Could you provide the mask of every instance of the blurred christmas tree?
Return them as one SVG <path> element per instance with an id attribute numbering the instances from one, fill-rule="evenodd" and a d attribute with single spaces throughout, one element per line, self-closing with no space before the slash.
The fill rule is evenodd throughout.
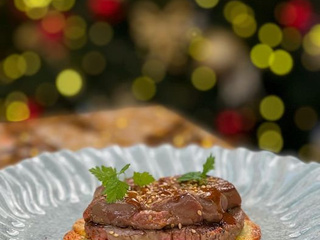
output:
<path id="1" fill-rule="evenodd" d="M 61 112 L 80 111 L 150 102 L 160 103 L 183 112 L 233 141 L 277 152 L 298 152 L 303 159 L 320 159 L 317 147 L 319 139 L 318 117 L 320 110 L 319 92 L 320 44 L 319 3 L 315 1 L 300 0 L 280 1 L 265 1 L 173 0 L 169 1 L 151 0 L 138 1 L 112 0 L 91 0 L 85 1 L 65 0 L 18 0 L 10 1 L 0 0 L 0 116 L 3 121 L 21 121 L 40 116 Z"/>

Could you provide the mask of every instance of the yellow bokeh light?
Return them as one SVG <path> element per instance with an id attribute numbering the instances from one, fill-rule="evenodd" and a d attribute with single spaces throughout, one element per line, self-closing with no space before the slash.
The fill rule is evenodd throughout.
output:
<path id="1" fill-rule="evenodd" d="M 85 54 L 82 61 L 82 66 L 85 72 L 91 75 L 97 75 L 102 73 L 106 66 L 106 60 L 104 56 L 100 52 L 94 51 L 92 51 Z"/>
<path id="2" fill-rule="evenodd" d="M 30 111 L 28 105 L 24 102 L 18 101 L 14 101 L 9 104 L 6 109 L 6 117 L 8 121 L 15 122 L 22 121 L 28 119 L 30 116 Z"/>
<path id="3" fill-rule="evenodd" d="M 260 104 L 260 112 L 263 118 L 267 120 L 274 121 L 278 120 L 279 119 L 283 116 L 285 109 L 285 107 L 283 101 L 277 96 L 273 95 L 269 95 L 262 100 Z"/>
<path id="4" fill-rule="evenodd" d="M 41 8 L 48 7 L 51 2 L 51 0 L 24 0 L 25 5 L 29 8 Z"/>
<path id="5" fill-rule="evenodd" d="M 257 131 L 257 134 L 258 140 L 262 135 L 263 134 L 268 131 L 273 131 L 277 132 L 281 134 L 281 130 L 280 126 L 276 123 L 272 122 L 266 122 L 262 123 L 259 127 Z"/>
<path id="6" fill-rule="evenodd" d="M 20 101 L 18 102 L 23 102 L 27 103 L 28 101 L 28 99 L 26 95 L 22 92 L 18 91 L 14 91 L 7 95 L 6 99 L 5 100 L 5 105 L 8 106 L 11 102 Z"/>
<path id="7" fill-rule="evenodd" d="M 318 55 L 320 54 L 320 47 L 316 46 L 312 40 L 311 39 L 311 34 L 309 33 L 305 35 L 303 39 L 303 47 L 304 49 L 308 54 L 313 56 Z"/>
<path id="8" fill-rule="evenodd" d="M 151 99 L 155 96 L 156 92 L 156 86 L 154 82 L 151 78 L 147 77 L 139 77 L 134 80 L 132 86 L 132 91 L 134 95 L 138 100 L 147 101 Z"/>
<path id="9" fill-rule="evenodd" d="M 310 34 L 310 39 L 313 44 L 318 47 L 320 47 L 320 24 L 317 24 L 313 26 L 309 34 Z"/>
<path id="10" fill-rule="evenodd" d="M 39 8 L 27 8 L 26 13 L 26 14 L 29 18 L 33 20 L 37 20 L 41 19 L 46 16 L 46 15 L 48 11 L 48 7 L 43 7 Z"/>
<path id="11" fill-rule="evenodd" d="M 45 106 L 51 106 L 55 104 L 58 99 L 59 95 L 55 86 L 53 83 L 46 82 L 39 85 L 36 90 L 35 96 L 36 100 L 40 105 Z"/>
<path id="12" fill-rule="evenodd" d="M 76 71 L 72 69 L 66 69 L 61 72 L 57 77 L 56 82 L 56 86 L 59 92 L 63 95 L 69 97 L 77 95 L 81 90 L 83 86 L 83 80 L 80 74 Z"/>
<path id="13" fill-rule="evenodd" d="M 224 15 L 225 17 L 229 22 L 234 23 L 235 21 L 239 21 L 239 19 L 237 20 L 235 19 L 241 15 L 248 16 L 246 15 L 254 16 L 254 13 L 252 9 L 247 5 L 242 2 L 238 1 L 230 1 L 225 5 L 224 10 Z"/>
<path id="14" fill-rule="evenodd" d="M 142 74 L 149 77 L 153 79 L 157 82 L 160 82 L 165 77 L 166 71 L 166 67 L 164 63 L 162 61 L 154 59 L 148 59 L 144 64 L 142 68 Z"/>
<path id="15" fill-rule="evenodd" d="M 318 116 L 316 111 L 311 107 L 307 106 L 303 107 L 302 107 L 296 110 L 294 118 L 295 123 L 299 129 L 306 131 L 311 130 L 316 124 L 318 120 Z"/>
<path id="16" fill-rule="evenodd" d="M 257 24 L 255 18 L 248 14 L 241 14 L 236 17 L 233 22 L 233 31 L 239 36 L 244 38 L 248 38 L 252 36 L 256 32 L 257 26 Z"/>
<path id="17" fill-rule="evenodd" d="M 73 50 L 75 50 L 80 49 L 86 45 L 87 41 L 87 37 L 85 34 L 84 36 L 78 39 L 71 39 L 65 38 L 64 41 L 65 45 L 69 48 Z"/>
<path id="18" fill-rule="evenodd" d="M 273 51 L 272 48 L 265 44 L 257 44 L 257 45 L 253 47 L 250 54 L 251 60 L 254 65 L 259 68 L 264 69 L 269 67 L 269 60 L 271 55 Z"/>
<path id="19" fill-rule="evenodd" d="M 218 4 L 219 0 L 196 0 L 196 3 L 201 7 L 207 9 L 212 8 L 216 6 Z"/>
<path id="20" fill-rule="evenodd" d="M 302 39 L 302 35 L 296 28 L 290 27 L 287 28 L 283 29 L 283 37 L 282 42 L 281 44 L 283 48 L 289 51 L 294 51 L 298 49 L 301 45 Z"/>
<path id="21" fill-rule="evenodd" d="M 24 58 L 21 56 L 17 54 L 12 54 L 5 59 L 3 65 L 3 69 L 6 76 L 14 80 L 19 78 L 23 75 L 25 74 L 27 68 L 27 64 Z"/>
<path id="22" fill-rule="evenodd" d="M 41 67 L 41 60 L 38 54 L 34 52 L 28 51 L 29 52 L 25 52 L 21 55 L 24 59 L 26 63 L 26 70 L 24 74 L 28 76 L 31 76 L 37 73 Z"/>
<path id="23" fill-rule="evenodd" d="M 85 35 L 87 26 L 85 21 L 82 17 L 73 15 L 67 18 L 66 22 L 66 26 L 64 30 L 64 31 L 66 38 L 74 40 L 75 39 L 79 39 L 83 37 Z"/>
<path id="24" fill-rule="evenodd" d="M 69 11 L 75 4 L 76 0 L 52 0 L 52 5 L 56 10 L 61 11 Z"/>
<path id="25" fill-rule="evenodd" d="M 283 146 L 283 139 L 281 134 L 277 131 L 269 130 L 271 131 L 268 131 L 264 132 L 258 140 L 259 140 L 259 145 L 260 149 L 271 151 L 277 153 L 278 153 L 282 150 Z"/>
<path id="26" fill-rule="evenodd" d="M 113 36 L 113 30 L 111 26 L 106 22 L 96 22 L 90 27 L 89 32 L 89 37 L 92 42 L 96 45 L 100 46 L 107 45 L 111 40 Z"/>
<path id="27" fill-rule="evenodd" d="M 274 47 L 280 44 L 282 40 L 283 36 L 282 32 L 279 26 L 273 23 L 265 23 L 259 30 L 259 34 L 258 32 L 259 40 L 263 43 L 269 45 L 270 47 Z"/>
<path id="28" fill-rule="evenodd" d="M 275 50 L 271 55 L 269 61 L 270 68 L 272 72 L 278 75 L 283 75 L 287 74 L 292 70 L 293 66 L 293 59 L 291 55 L 287 52 L 283 50 Z"/>
<path id="29" fill-rule="evenodd" d="M 208 59 L 211 56 L 212 52 L 212 47 L 211 42 L 207 39 L 202 37 L 198 37 L 193 39 L 192 39 L 191 43 L 189 47 L 189 53 L 195 60 L 200 61 L 204 61 Z"/>
<path id="30" fill-rule="evenodd" d="M 208 67 L 203 66 L 196 68 L 193 72 L 191 78 L 193 86 L 197 89 L 201 91 L 205 91 L 209 90 L 214 87 L 214 86 L 216 83 L 216 75 L 214 71 L 210 68 Z"/>
<path id="31" fill-rule="evenodd" d="M 14 3 L 16 7 L 19 11 L 25 12 L 27 9 L 27 7 L 24 0 L 14 0 Z"/>
<path id="32" fill-rule="evenodd" d="M 312 160 L 313 155 L 318 152 L 317 149 L 317 147 L 311 144 L 306 144 L 302 146 L 299 150 L 298 154 L 300 159 L 304 160 L 305 161 Z"/>

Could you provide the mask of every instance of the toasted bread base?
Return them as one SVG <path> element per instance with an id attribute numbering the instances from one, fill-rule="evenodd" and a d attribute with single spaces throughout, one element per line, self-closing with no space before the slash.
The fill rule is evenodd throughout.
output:
<path id="1" fill-rule="evenodd" d="M 236 240 L 260 240 L 261 238 L 261 231 L 259 226 L 254 223 L 247 217 L 245 220 L 243 229 L 239 236 L 238 236 Z M 85 229 L 84 224 L 85 226 L 85 223 L 83 219 L 78 219 L 73 226 L 73 229 L 66 234 L 63 239 L 64 240 L 91 240 L 87 238 L 86 239 Z"/>

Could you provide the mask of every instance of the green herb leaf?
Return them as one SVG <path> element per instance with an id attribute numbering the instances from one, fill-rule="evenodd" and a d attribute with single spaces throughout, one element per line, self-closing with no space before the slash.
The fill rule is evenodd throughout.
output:
<path id="1" fill-rule="evenodd" d="M 179 182 L 181 182 L 193 180 L 199 181 L 202 180 L 202 173 L 200 172 L 190 172 L 185 174 L 184 174 L 180 177 L 178 179 Z"/>
<path id="2" fill-rule="evenodd" d="M 142 186 L 147 185 L 151 183 L 155 180 L 153 176 L 147 172 L 140 173 L 138 172 L 134 172 L 133 179 L 135 184 L 142 187 Z"/>
<path id="3" fill-rule="evenodd" d="M 120 171 L 119 174 L 123 174 L 130 166 L 130 164 L 125 165 Z"/>
<path id="4" fill-rule="evenodd" d="M 115 168 L 102 166 L 100 167 L 91 168 L 89 171 L 90 171 L 98 180 L 102 182 L 106 182 L 108 179 L 117 175 L 116 170 Z"/>
<path id="5" fill-rule="evenodd" d="M 104 186 L 105 190 L 104 188 L 103 194 L 107 194 L 106 200 L 108 203 L 112 203 L 118 200 L 122 200 L 125 195 L 129 187 L 129 186 L 126 182 L 122 181 L 119 179 L 119 175 L 124 174 L 127 169 L 129 168 L 130 164 L 127 164 L 120 170 L 119 174 L 115 168 L 103 166 L 99 167 L 92 168 L 89 170 L 98 180 L 102 182 L 102 186 Z"/>
<path id="6" fill-rule="evenodd" d="M 130 186 L 126 183 L 122 181 L 121 182 L 118 178 L 114 178 L 109 180 L 105 186 L 105 191 L 103 192 L 107 195 L 106 200 L 109 203 L 113 203 L 119 200 L 123 199 L 129 187 Z"/>
<path id="7" fill-rule="evenodd" d="M 178 180 L 178 182 L 191 181 L 196 181 L 201 182 L 206 179 L 206 176 L 209 171 L 214 169 L 214 165 L 215 159 L 211 154 L 207 159 L 205 163 L 203 165 L 203 171 L 201 172 L 191 172 L 184 174 L 176 180 Z"/>
<path id="8" fill-rule="evenodd" d="M 214 169 L 215 158 L 214 158 L 211 153 L 210 155 L 207 159 L 203 166 L 202 177 L 203 175 L 204 179 L 209 171 Z"/>

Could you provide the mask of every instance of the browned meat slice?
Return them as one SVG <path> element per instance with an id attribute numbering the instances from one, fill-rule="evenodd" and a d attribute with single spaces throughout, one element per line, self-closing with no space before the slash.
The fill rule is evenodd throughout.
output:
<path id="1" fill-rule="evenodd" d="M 157 181 L 143 188 L 134 185 L 130 179 L 129 182 L 131 189 L 123 200 L 110 204 L 106 202 L 106 196 L 102 196 L 103 187 L 99 187 L 96 191 L 93 200 L 83 214 L 86 222 L 103 225 L 112 225 L 118 227 L 131 227 L 135 229 L 141 229 L 156 230 L 168 227 L 184 226 L 202 224 L 203 222 L 216 223 L 220 223 L 227 209 L 230 209 L 241 205 L 241 199 L 235 187 L 230 183 L 219 178 L 207 177 L 206 183 L 201 185 L 195 182 L 191 182 L 181 183 L 177 182 L 177 177 L 171 177 L 161 178 Z"/>
<path id="2" fill-rule="evenodd" d="M 242 230 L 245 216 L 245 215 L 239 206 L 229 211 L 220 223 L 207 223 L 199 225 L 191 225 L 179 228 L 179 227 L 170 228 L 159 230 L 139 230 L 131 228 L 122 228 L 109 225 L 99 225 L 92 223 L 86 223 L 85 228 L 86 233 L 90 240 L 173 240 L 206 240 L 210 239 L 219 240 L 234 240 Z"/>

